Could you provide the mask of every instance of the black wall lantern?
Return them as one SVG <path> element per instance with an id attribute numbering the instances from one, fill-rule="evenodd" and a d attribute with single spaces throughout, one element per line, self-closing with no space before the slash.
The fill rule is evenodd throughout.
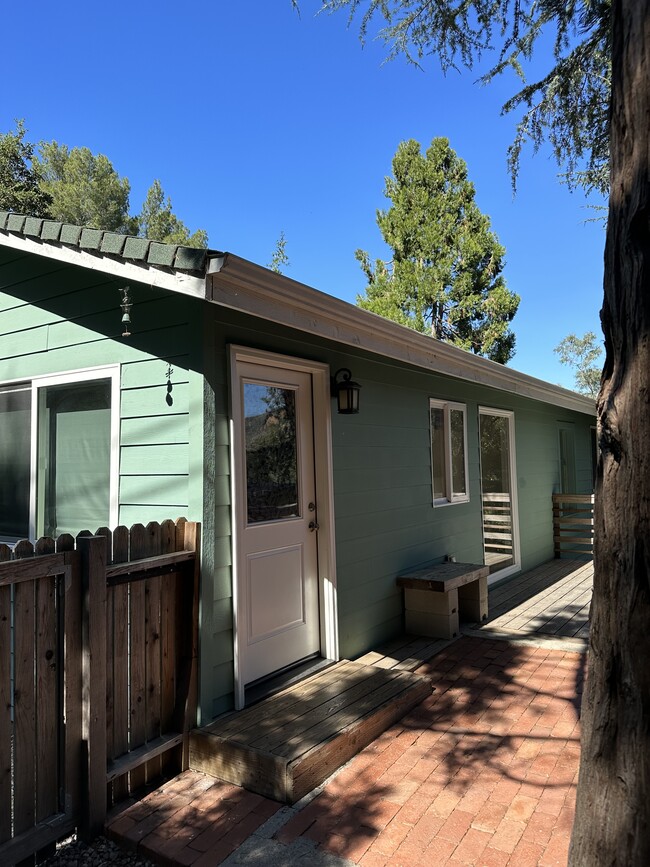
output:
<path id="1" fill-rule="evenodd" d="M 351 379 L 351 371 L 346 368 L 342 368 L 337 371 L 332 379 L 332 396 L 337 397 L 337 406 L 339 414 L 355 414 L 359 412 L 359 395 L 361 386 L 356 382 Z"/>

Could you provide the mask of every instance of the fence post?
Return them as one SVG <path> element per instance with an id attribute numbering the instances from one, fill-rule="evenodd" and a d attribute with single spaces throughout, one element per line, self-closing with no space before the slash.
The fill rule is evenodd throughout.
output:
<path id="1" fill-rule="evenodd" d="M 86 803 L 79 836 L 90 839 L 102 832 L 107 810 L 106 772 L 107 750 L 106 685 L 107 672 L 106 651 L 107 596 L 106 583 L 106 541 L 104 537 L 77 537 L 77 545 L 81 560 L 83 595 L 83 633 L 82 735 L 84 746 L 84 783 Z"/>
<path id="2" fill-rule="evenodd" d="M 182 758 L 182 770 L 189 768 L 189 732 L 196 724 L 198 697 L 198 650 L 199 636 L 198 627 L 201 525 L 197 522 L 187 522 L 184 526 L 183 550 L 196 552 L 193 569 L 183 593 L 182 610 L 182 621 L 184 625 L 191 624 L 191 629 L 183 630 L 184 638 L 181 654 L 181 670 L 179 674 L 179 692 L 177 696 L 177 711 L 183 718 L 176 721 L 183 727 L 176 729 L 183 733 Z"/>

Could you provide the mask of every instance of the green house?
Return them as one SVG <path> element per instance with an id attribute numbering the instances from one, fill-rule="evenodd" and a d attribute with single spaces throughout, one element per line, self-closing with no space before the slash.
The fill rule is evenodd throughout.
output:
<path id="1" fill-rule="evenodd" d="M 592 491 L 595 409 L 592 400 L 414 332 L 228 253 L 192 249 L 0 212 L 0 542 L 186 516 L 203 524 L 200 624 L 200 709 L 202 722 L 244 702 L 246 687 L 307 660 L 355 657 L 403 630 L 403 600 L 395 581 L 400 572 L 451 559 L 488 565 L 494 582 L 553 558 L 552 493 Z"/>

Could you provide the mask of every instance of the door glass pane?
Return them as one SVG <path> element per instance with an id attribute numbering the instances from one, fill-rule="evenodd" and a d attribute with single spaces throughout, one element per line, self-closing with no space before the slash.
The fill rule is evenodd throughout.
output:
<path id="1" fill-rule="evenodd" d="M 110 456 L 111 446 L 110 413 L 111 388 L 109 379 L 96 382 L 55 386 L 41 389 L 39 397 L 39 472 L 37 496 L 37 533 L 55 537 L 65 533 L 76 534 L 82 530 L 94 531 L 100 527 L 108 525 L 110 520 Z"/>
<path id="2" fill-rule="evenodd" d="M 247 518 L 249 524 L 300 516 L 298 487 L 296 417 L 296 399 L 295 390 L 255 383 L 244 383 L 244 413 L 247 487 Z"/>
<path id="3" fill-rule="evenodd" d="M 0 392 L 0 542 L 14 542 L 28 537 L 29 533 L 30 463 L 31 418 L 31 391 L 29 387 L 5 387 Z"/>
<path id="4" fill-rule="evenodd" d="M 480 414 L 480 444 L 484 547 L 484 561 L 490 568 L 491 573 L 514 564 L 513 530 L 511 496 L 509 419 L 503 416 Z"/>

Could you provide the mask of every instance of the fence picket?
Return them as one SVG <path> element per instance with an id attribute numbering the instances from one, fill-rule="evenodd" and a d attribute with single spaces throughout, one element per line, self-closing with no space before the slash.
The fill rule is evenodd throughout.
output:
<path id="1" fill-rule="evenodd" d="M 11 753 L 12 735 L 12 709 L 13 699 L 11 693 L 11 586 L 0 586 L 0 593 L 0 845 L 11 837 L 12 795 Z M 0 550 L 0 560 L 4 560 L 3 554 Z"/>
<path id="2" fill-rule="evenodd" d="M 145 625 L 145 581 L 135 581 L 130 586 L 130 661 L 130 751 L 145 744 L 146 736 L 146 701 L 145 690 L 146 674 L 145 651 L 146 632 Z M 130 527 L 130 560 L 146 558 L 146 534 L 145 527 L 138 523 Z M 132 792 L 142 787 L 146 783 L 145 767 L 139 767 L 130 773 L 130 787 Z"/>
<path id="3" fill-rule="evenodd" d="M 161 626 L 160 622 L 161 606 L 160 596 L 161 592 L 161 577 L 154 577 L 145 580 L 145 682 L 146 686 L 145 695 L 146 699 L 145 718 L 145 738 L 148 743 L 161 735 L 161 712 L 160 708 L 161 694 Z M 145 549 L 147 558 L 161 553 L 161 530 L 159 522 L 150 522 L 145 529 Z M 161 775 L 161 761 L 159 755 L 146 764 L 146 778 L 148 783 Z"/>
<path id="4" fill-rule="evenodd" d="M 127 583 L 109 588 L 107 592 L 113 614 L 112 648 L 109 652 L 108 659 L 112 661 L 113 686 L 112 727 L 113 736 L 111 761 L 127 753 L 129 746 L 129 656 L 128 649 L 129 587 Z M 120 524 L 113 532 L 113 548 L 112 559 L 114 563 L 128 562 L 129 556 L 129 530 Z M 113 801 L 118 802 L 128 795 L 128 777 L 124 775 L 113 782 Z"/>
<path id="5" fill-rule="evenodd" d="M 36 737 L 37 751 L 36 772 L 37 782 L 36 805 L 36 820 L 40 821 L 59 811 L 56 789 L 51 782 L 58 778 L 59 756 L 58 734 L 59 702 L 58 696 L 59 682 L 58 672 L 63 663 L 62 653 L 63 643 L 57 639 L 57 604 L 56 595 L 58 578 L 42 577 L 36 583 L 36 613 L 37 623 L 36 646 L 36 714 L 37 732 Z M 53 553 L 54 543 L 51 539 L 43 547 L 45 553 Z"/>
<path id="6" fill-rule="evenodd" d="M 35 689 L 34 664 L 35 612 L 33 580 L 15 584 L 14 594 L 14 757 L 14 836 L 33 827 L 35 815 L 35 760 L 36 754 L 34 693 Z"/>
<path id="7" fill-rule="evenodd" d="M 179 573 L 175 573 L 162 583 L 161 602 L 161 732 L 171 731 L 174 721 L 177 661 L 176 656 L 176 593 L 180 578 Z M 161 523 L 161 554 L 176 552 L 176 525 L 171 519 Z M 162 771 L 173 768 L 179 771 L 181 755 L 179 749 L 162 756 Z"/>

